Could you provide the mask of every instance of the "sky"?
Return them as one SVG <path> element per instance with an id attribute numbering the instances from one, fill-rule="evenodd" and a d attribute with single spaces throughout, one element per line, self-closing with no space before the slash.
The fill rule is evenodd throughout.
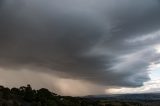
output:
<path id="1" fill-rule="evenodd" d="M 56 93 L 63 95 L 79 96 L 86 95 L 106 94 L 129 93 L 135 93 L 160 92 L 160 32 L 160 0 L 44 0 L 1 0 L 0 3 L 0 84 L 9 87 L 18 87 L 23 85 L 30 84 L 33 88 L 38 89 L 43 87 L 47 88 Z"/>

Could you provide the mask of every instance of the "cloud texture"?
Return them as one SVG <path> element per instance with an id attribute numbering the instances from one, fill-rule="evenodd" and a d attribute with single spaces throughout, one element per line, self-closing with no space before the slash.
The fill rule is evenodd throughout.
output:
<path id="1" fill-rule="evenodd" d="M 144 82 L 149 81 L 148 68 L 151 63 L 158 61 L 159 55 L 153 47 L 159 44 L 160 36 L 160 1 L 158 0 L 105 0 L 38 0 L 0 0 L 0 67 L 5 68 L 21 70 L 22 69 L 38 70 L 47 73 L 51 73 L 59 77 L 87 81 L 95 84 L 113 87 L 135 87 L 142 86 Z"/>

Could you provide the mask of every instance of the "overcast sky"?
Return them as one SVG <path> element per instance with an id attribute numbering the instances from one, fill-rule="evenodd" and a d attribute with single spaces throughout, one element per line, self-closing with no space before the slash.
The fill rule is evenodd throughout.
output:
<path id="1" fill-rule="evenodd" d="M 63 95 L 85 95 L 92 94 L 115 93 L 131 93 L 133 90 L 135 93 L 148 92 L 159 92 L 160 90 L 158 86 L 160 79 L 160 33 L 160 0 L 1 0 L 0 3 L 0 84 L 11 87 L 24 85 L 29 83 L 36 89 L 43 87 L 48 88 L 53 91 Z"/>

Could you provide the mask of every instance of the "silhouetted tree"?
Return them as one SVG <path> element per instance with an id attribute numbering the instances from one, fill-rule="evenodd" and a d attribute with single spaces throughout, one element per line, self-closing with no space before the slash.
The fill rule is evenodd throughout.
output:
<path id="1" fill-rule="evenodd" d="M 10 99 L 11 95 L 10 94 L 10 89 L 8 88 L 3 88 L 2 91 L 2 98 L 7 100 Z"/>
<path id="2" fill-rule="evenodd" d="M 24 100 L 29 101 L 27 102 L 31 102 L 32 101 L 34 97 L 34 93 L 30 85 L 26 85 L 28 86 L 24 88 Z"/>
<path id="3" fill-rule="evenodd" d="M 17 88 L 12 88 L 11 91 L 12 94 L 16 95 L 20 95 L 20 90 Z"/>

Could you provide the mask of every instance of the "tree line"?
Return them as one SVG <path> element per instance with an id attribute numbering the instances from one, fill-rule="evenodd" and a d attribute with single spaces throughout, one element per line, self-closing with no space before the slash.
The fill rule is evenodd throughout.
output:
<path id="1" fill-rule="evenodd" d="M 58 95 L 55 93 L 51 92 L 47 89 L 46 88 L 42 88 L 38 90 L 35 90 L 29 85 L 25 86 L 23 86 L 19 88 L 10 88 L 12 89 L 2 86 L 0 86 L 0 106 L 99 106 L 98 102 L 90 99 L 78 97 L 62 96 Z"/>

